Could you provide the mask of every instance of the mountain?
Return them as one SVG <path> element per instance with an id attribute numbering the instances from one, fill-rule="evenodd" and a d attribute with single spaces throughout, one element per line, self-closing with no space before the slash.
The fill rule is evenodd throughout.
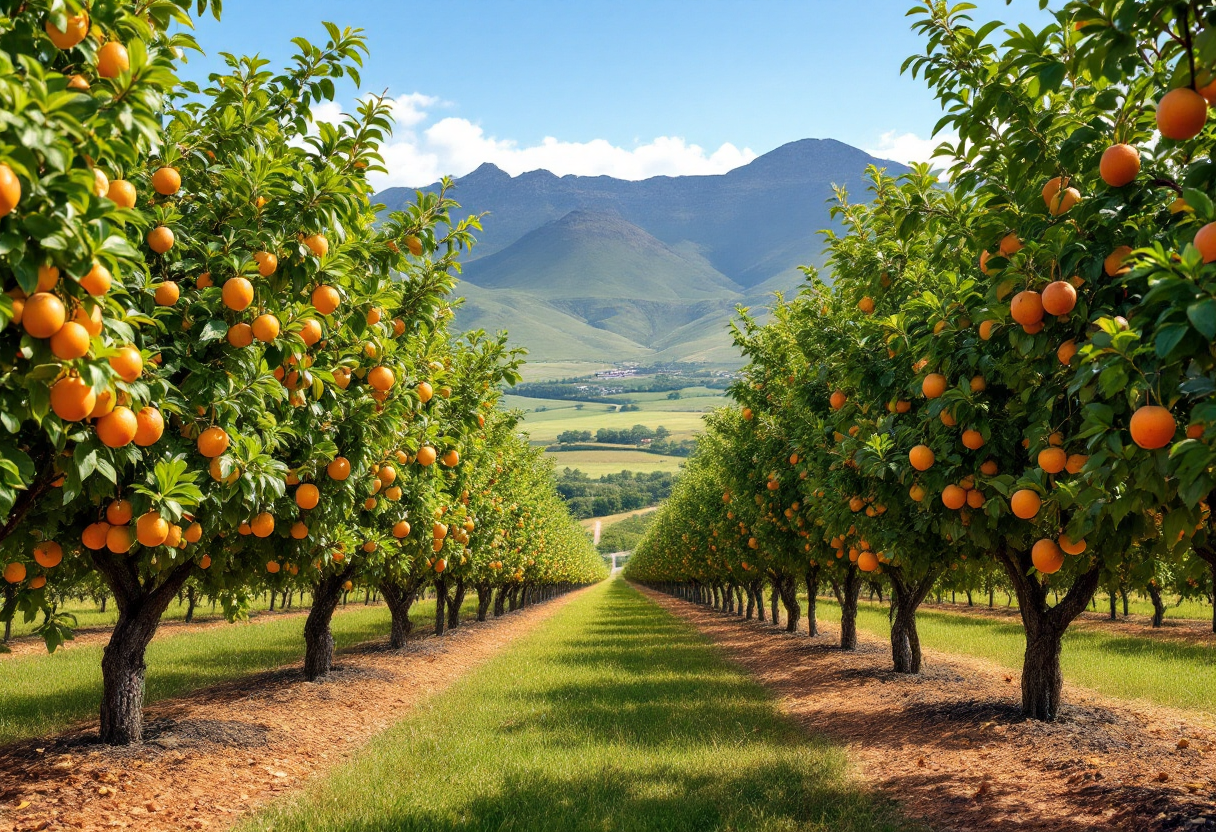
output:
<path id="1" fill-rule="evenodd" d="M 463 207 L 454 217 L 485 213 L 482 231 L 464 270 L 462 292 L 468 300 L 457 316 L 463 327 L 509 328 L 515 342 L 531 348 L 533 360 L 629 359 L 737 361 L 725 329 L 736 305 L 762 306 L 774 291 L 790 291 L 801 281 L 800 264 L 822 264 L 821 229 L 833 226 L 827 208 L 835 185 L 846 187 L 854 199 L 866 199 L 864 169 L 873 163 L 897 174 L 907 169 L 832 139 L 807 139 L 786 144 L 722 175 L 667 177 L 630 181 L 610 177 L 558 176 L 540 169 L 513 177 L 488 162 L 457 181 L 453 194 Z M 375 198 L 393 211 L 414 200 L 413 189 L 389 188 Z"/>

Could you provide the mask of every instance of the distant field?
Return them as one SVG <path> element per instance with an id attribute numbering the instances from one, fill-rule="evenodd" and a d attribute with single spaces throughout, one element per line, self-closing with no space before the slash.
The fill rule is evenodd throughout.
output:
<path id="1" fill-rule="evenodd" d="M 534 442 L 554 443 L 558 434 L 568 430 L 587 430 L 593 433 L 600 428 L 624 429 L 640 424 L 652 428 L 663 426 L 669 430 L 673 439 L 692 438 L 694 434 L 700 432 L 703 426 L 702 413 L 682 411 L 663 411 L 655 409 L 610 413 L 600 408 L 606 406 L 587 404 L 581 412 L 572 409 L 550 410 L 539 413 L 528 413 L 525 417 L 524 429 L 529 432 Z"/>
<path id="2" fill-rule="evenodd" d="M 564 468 L 578 469 L 592 478 L 597 478 L 607 474 L 615 474 L 625 470 L 648 473 L 656 471 L 677 472 L 685 459 L 678 457 L 666 456 L 638 451 L 616 449 L 611 451 L 575 451 L 546 453 L 547 457 L 553 459 L 559 472 Z"/>
<path id="3" fill-rule="evenodd" d="M 593 530 L 597 521 L 601 523 L 601 529 L 605 528 L 626 519 L 655 511 L 658 506 L 651 506 L 646 508 L 630 511 L 623 512 L 616 514 L 579 520 L 580 525 L 589 531 Z"/>
<path id="4" fill-rule="evenodd" d="M 526 362 L 520 371 L 524 381 L 532 382 L 545 381 L 551 381 L 590 375 L 602 370 L 612 369 L 612 365 L 605 363 L 571 361 L 567 362 Z"/>

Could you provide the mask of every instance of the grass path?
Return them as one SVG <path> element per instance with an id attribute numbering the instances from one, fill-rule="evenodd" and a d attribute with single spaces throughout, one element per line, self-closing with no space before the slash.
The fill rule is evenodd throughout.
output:
<path id="1" fill-rule="evenodd" d="M 440 831 L 507 830 L 698 830 L 901 830 L 913 828 L 889 806 L 851 783 L 844 753 L 822 741 L 812 739 L 779 713 L 772 697 L 685 622 L 667 613 L 619 579 L 588 590 L 516 644 L 439 695 L 421 703 L 413 713 L 296 798 L 269 807 L 240 828 L 244 830 Z"/>
<path id="2" fill-rule="evenodd" d="M 150 703 L 252 673 L 272 669 L 301 660 L 304 651 L 303 634 L 305 615 L 293 615 L 184 631 L 175 629 L 159 634 L 148 647 L 146 662 L 148 666 L 146 703 Z M 104 643 L 77 646 L 51 654 L 39 653 L 0 660 L 0 745 L 28 737 L 55 734 L 77 721 L 94 718 L 100 705 L 101 661 Z M 336 647 L 340 649 L 388 635 L 390 616 L 386 606 L 351 606 L 335 615 L 332 624 Z M 434 600 L 416 602 L 410 617 L 421 624 L 433 618 Z"/>

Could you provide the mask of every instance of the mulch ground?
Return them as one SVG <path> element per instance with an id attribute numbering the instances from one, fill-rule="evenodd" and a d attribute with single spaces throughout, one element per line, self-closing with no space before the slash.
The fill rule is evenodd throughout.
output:
<path id="1" fill-rule="evenodd" d="M 0 748 L 0 830 L 111 830 L 116 828 L 153 832 L 228 828 L 257 806 L 303 787 L 307 780 L 342 762 L 369 739 L 409 713 L 415 703 L 442 690 L 555 613 L 578 592 L 483 623 L 467 622 L 444 637 L 418 637 L 403 651 L 390 651 L 385 640 L 338 653 L 335 671 L 317 684 L 303 681 L 301 663 L 155 704 L 146 709 L 145 744 L 117 749 L 99 744 L 96 723 L 54 738 L 27 741 Z"/>
<path id="2" fill-rule="evenodd" d="M 901 803 L 908 813 L 937 829 L 955 832 L 1046 832 L 1216 830 L 1216 721 L 1208 715 L 1115 700 L 1066 683 L 1062 717 L 1051 724 L 1022 719 L 1017 675 L 982 660 L 924 650 L 925 670 L 917 677 L 891 672 L 889 643 L 860 633 L 858 651 L 845 653 L 836 647 L 838 632 L 827 627 L 816 639 L 729 616 L 638 587 L 662 607 L 689 621 L 778 696 L 782 709 L 807 729 L 843 744 L 863 779 Z"/>

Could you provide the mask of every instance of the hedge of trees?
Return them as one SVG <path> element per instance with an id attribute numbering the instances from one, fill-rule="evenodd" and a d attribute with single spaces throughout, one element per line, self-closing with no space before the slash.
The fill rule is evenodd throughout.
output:
<path id="1" fill-rule="evenodd" d="M 617 474 L 607 474 L 595 479 L 577 469 L 565 468 L 557 476 L 557 489 L 575 517 L 582 518 L 605 516 L 655 505 L 670 496 L 676 477 L 671 472 L 639 472 L 623 471 Z"/>
<path id="2" fill-rule="evenodd" d="M 440 631 L 446 604 L 477 590 L 484 613 L 491 594 L 534 597 L 601 578 L 604 566 L 557 497 L 546 468 L 515 434 L 513 419 L 496 408 L 500 387 L 518 380 L 519 355 L 499 336 L 449 334 L 454 275 L 478 225 L 476 217 L 453 223 L 448 185 L 378 223 L 368 174 L 383 170 L 379 149 L 391 130 L 390 103 L 371 95 L 335 124 L 314 121 L 312 107 L 334 99 L 336 79 L 359 81 L 366 45 L 360 32 L 331 26 L 322 46 L 295 39 L 299 52 L 277 72 L 262 59 L 225 56 L 226 69 L 198 85 L 177 80 L 178 57 L 193 47 L 190 11 L 206 11 L 208 0 L 164 0 L 150 5 L 34 0 L 8 11 L 0 36 L 0 394 L 0 557 L 6 589 L 3 616 L 46 617 L 39 631 L 52 649 L 71 633 L 71 616 L 49 613 L 47 591 L 98 576 L 115 599 L 119 616 L 103 658 L 102 740 L 113 744 L 141 739 L 145 649 L 165 608 L 187 582 L 222 600 L 230 616 L 265 588 L 309 587 L 314 600 L 305 628 L 307 678 L 325 675 L 332 662 L 331 616 L 345 587 L 377 585 L 392 608 L 394 645 L 405 637 L 409 604 L 421 584 L 437 587 Z"/>
<path id="3" fill-rule="evenodd" d="M 905 62 L 905 70 L 927 82 L 946 110 L 937 128 L 959 137 L 939 145 L 947 181 L 923 165 L 895 178 L 873 169 L 865 203 L 838 192 L 833 211 L 841 230 L 826 233 L 832 286 L 811 273 L 798 297 L 778 303 L 767 325 L 744 315 L 735 338 L 750 364 L 731 392 L 739 406 L 716 414 L 696 456 L 628 567 L 631 577 L 729 607 L 768 586 L 797 620 L 796 584 L 830 584 L 843 604 L 842 642 L 852 647 L 857 593 L 864 576 L 879 576 L 891 593 L 894 669 L 915 674 L 921 666 L 915 611 L 936 582 L 975 585 L 995 565 L 1015 589 L 1026 636 L 1021 705 L 1028 718 L 1054 719 L 1060 711 L 1060 638 L 1101 587 L 1187 581 L 1197 587 L 1216 563 L 1210 507 L 1216 444 L 1216 168 L 1209 102 L 1216 99 L 1216 4 L 1141 0 L 1072 0 L 1040 31 L 971 21 L 968 5 L 926 4 L 910 11 L 927 50 Z"/>

